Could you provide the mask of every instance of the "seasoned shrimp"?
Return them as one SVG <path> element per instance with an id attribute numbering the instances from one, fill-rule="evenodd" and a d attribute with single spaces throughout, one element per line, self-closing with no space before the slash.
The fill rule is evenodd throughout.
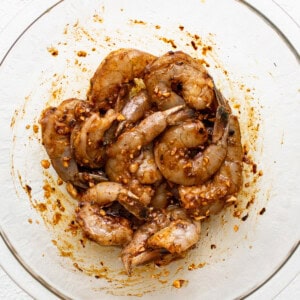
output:
<path id="1" fill-rule="evenodd" d="M 142 148 L 141 154 L 140 154 L 130 167 L 137 168 L 136 172 L 135 173 L 136 177 L 140 183 L 145 184 L 153 184 L 162 180 L 162 175 L 157 166 L 155 162 L 152 143 Z M 130 169 L 133 171 L 135 170 Z"/>
<path id="2" fill-rule="evenodd" d="M 150 206 L 157 209 L 162 209 L 167 207 L 169 203 L 173 196 L 173 195 L 169 189 L 166 181 L 161 182 L 156 188 L 155 193 L 152 199 L 151 200 Z"/>
<path id="3" fill-rule="evenodd" d="M 200 61 L 181 51 L 167 53 L 158 58 L 151 54 L 130 48 L 124 48 L 112 52 L 105 57 L 91 79 L 86 101 L 73 98 L 64 101 L 56 108 L 51 107 L 43 111 L 40 121 L 42 129 L 42 140 L 54 168 L 66 184 L 67 191 L 80 203 L 76 210 L 76 220 L 81 227 L 84 235 L 101 245 L 122 246 L 121 259 L 129 276 L 134 267 L 152 261 L 158 266 L 184 257 L 188 251 L 196 245 L 200 238 L 201 228 L 201 220 L 220 211 L 225 206 L 235 202 L 242 184 L 242 161 L 243 155 L 238 118 L 233 115 L 229 104 L 218 89 L 210 75 Z"/>
<path id="4" fill-rule="evenodd" d="M 132 240 L 133 232 L 130 222 L 125 218 L 116 216 L 112 216 L 108 215 L 101 209 L 99 205 L 86 202 L 80 204 L 77 213 L 76 219 L 83 231 L 85 235 L 89 237 L 92 240 L 102 245 L 118 245 L 116 246 L 124 245 L 128 243 Z"/>
<path id="5" fill-rule="evenodd" d="M 131 130 L 127 131 L 120 135 L 116 142 L 109 147 L 108 146 L 107 153 L 108 157 L 105 168 L 106 174 L 111 181 L 124 183 L 128 185 L 129 189 L 133 191 L 140 199 L 144 204 L 148 205 L 154 192 L 150 186 L 145 186 L 140 183 L 139 182 L 134 175 L 135 170 L 133 161 L 139 154 L 144 146 L 149 144 L 169 125 L 172 115 L 181 110 L 184 106 L 178 106 L 162 112 L 155 112 L 147 117 Z"/>
<path id="6" fill-rule="evenodd" d="M 184 252 L 192 246 L 198 242 L 200 235 L 200 223 L 189 219 L 179 219 L 171 222 L 170 225 L 164 228 L 157 232 L 148 239 L 147 243 L 147 247 L 156 249 L 157 248 L 161 249 L 161 248 L 165 249 L 172 254 L 179 254 Z"/>
<path id="7" fill-rule="evenodd" d="M 115 182 L 101 182 L 90 188 L 85 191 L 81 198 L 81 202 L 90 202 L 97 203 L 101 207 L 111 205 L 115 201 L 117 201 L 131 213 L 139 219 L 143 219 L 147 217 L 148 213 L 148 208 L 146 207 L 140 202 L 138 197 L 119 183 Z"/>
<path id="8" fill-rule="evenodd" d="M 205 148 L 203 152 L 199 151 L 193 158 L 188 155 L 189 149 L 202 145 L 207 139 L 207 133 L 203 124 L 199 121 L 194 120 L 182 124 L 182 125 L 169 128 L 163 135 L 155 147 L 155 160 L 158 167 L 165 178 L 171 182 L 187 186 L 197 185 L 206 181 L 219 169 L 225 158 L 227 150 L 228 120 L 228 114 L 223 106 L 219 106 L 217 112 L 213 135 L 213 139 L 211 144 Z"/>
<path id="9" fill-rule="evenodd" d="M 152 101 L 157 104 L 158 108 L 163 110 L 172 107 L 186 103 L 189 106 L 197 110 L 204 109 L 210 106 L 214 98 L 213 81 L 201 63 L 188 55 L 180 51 L 176 52 L 169 52 L 155 60 L 151 64 L 147 66 L 147 70 L 145 78 L 145 82 L 147 89 Z"/>
<path id="10" fill-rule="evenodd" d="M 119 135 L 123 129 L 131 124 L 136 122 L 140 120 L 144 115 L 147 110 L 149 110 L 150 106 L 149 98 L 147 93 L 145 90 L 141 90 L 141 91 L 127 101 L 121 111 L 121 113 L 124 118 L 124 120 L 120 122 L 118 126 L 116 131 L 116 135 Z"/>
<path id="11" fill-rule="evenodd" d="M 50 107 L 44 110 L 39 121 L 42 129 L 42 142 L 51 160 L 52 166 L 63 181 L 72 183 L 74 185 L 83 188 L 87 188 L 90 182 L 94 183 L 104 181 L 108 179 L 102 171 L 90 172 L 79 170 L 78 165 L 71 148 L 70 140 L 70 136 L 78 119 L 84 116 L 88 108 L 82 108 L 88 106 L 86 101 L 71 98 L 63 101 L 58 107 Z"/>
<path id="12" fill-rule="evenodd" d="M 82 102 L 82 100 L 72 98 L 64 101 L 57 107 L 51 107 L 44 110 L 39 121 L 42 129 L 42 142 L 51 160 L 52 165 L 60 178 L 66 182 L 71 182 L 80 186 L 81 184 L 78 179 L 78 166 L 72 154 L 70 143 L 70 135 L 72 130 L 76 123 L 74 112 L 76 105 Z"/>
<path id="13" fill-rule="evenodd" d="M 151 235 L 158 231 L 162 228 L 167 226 L 169 224 L 169 220 L 166 214 L 161 213 L 157 213 L 157 215 L 152 220 L 139 227 L 137 231 L 135 231 L 134 235 L 130 242 L 124 248 L 121 253 L 121 258 L 125 268 L 128 274 L 130 275 L 133 267 L 155 259 L 160 258 L 161 252 L 160 248 L 154 251 L 152 249 L 147 249 L 147 241 Z"/>
<path id="14" fill-rule="evenodd" d="M 184 210 L 175 206 L 176 207 L 170 207 L 165 211 L 157 211 L 153 212 L 152 219 L 140 227 L 134 234 L 132 239 L 128 245 L 126 245 L 121 254 L 122 261 L 128 274 L 130 275 L 133 267 L 137 265 L 142 264 L 151 260 L 159 260 L 163 259 L 163 256 L 171 254 L 178 255 L 183 254 L 188 249 L 197 243 L 200 237 L 200 222 L 190 219 L 186 214 Z"/>
<path id="15" fill-rule="evenodd" d="M 81 122 L 76 125 L 72 131 L 71 138 L 71 144 L 74 155 L 76 160 L 79 165 L 84 166 L 91 168 L 99 168 L 103 166 L 105 161 L 106 155 L 105 156 L 106 151 L 103 145 L 103 141 L 104 133 L 109 129 L 113 122 L 113 121 L 117 119 L 118 115 L 113 109 L 109 109 L 103 117 L 100 116 L 98 112 L 93 112 Z"/>
<path id="16" fill-rule="evenodd" d="M 226 158 L 221 167 L 211 180 L 202 185 L 194 186 L 179 186 L 179 193 L 182 206 L 195 216 L 205 216 L 209 214 L 215 214 L 219 212 L 227 202 L 231 202 L 232 198 L 235 199 L 233 196 L 239 191 L 242 185 L 242 160 L 243 154 L 242 150 L 240 129 L 238 120 L 236 116 L 231 115 L 229 121 L 229 132 Z"/>
<path id="17" fill-rule="evenodd" d="M 102 62 L 96 71 L 90 82 L 90 88 L 88 92 L 88 100 L 94 103 L 99 108 L 103 108 L 107 109 L 113 106 L 117 98 L 122 85 L 131 81 L 135 78 L 139 78 L 143 77 L 144 70 L 146 66 L 156 58 L 151 54 L 134 49 L 120 49 L 110 53 Z"/>

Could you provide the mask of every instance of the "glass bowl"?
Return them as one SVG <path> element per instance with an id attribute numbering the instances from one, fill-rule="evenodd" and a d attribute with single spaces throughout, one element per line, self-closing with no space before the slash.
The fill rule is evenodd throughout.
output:
<path id="1" fill-rule="evenodd" d="M 23 267 L 37 280 L 57 297 L 69 299 L 113 299 L 139 296 L 145 299 L 165 299 L 170 296 L 174 299 L 229 299 L 246 297 L 266 282 L 284 263 L 299 244 L 299 186 L 296 182 L 300 158 L 299 136 L 297 129 L 299 110 L 299 55 L 286 38 L 266 19 L 243 1 L 168 1 L 148 0 L 82 1 L 76 0 L 58 2 L 36 19 L 16 41 L 2 61 L 0 77 L 2 87 L 0 107 L 2 130 L 1 157 L 1 184 L 4 190 L 1 199 L 0 221 L 2 238 Z M 41 162 L 48 158 L 42 144 L 38 121 L 42 110 L 49 105 L 58 105 L 62 100 L 72 97 L 85 99 L 90 79 L 101 61 L 110 51 L 123 47 L 136 48 L 159 56 L 169 51 L 182 50 L 202 60 L 218 87 L 229 101 L 241 124 L 244 152 L 244 186 L 238 197 L 238 204 L 227 209 L 203 222 L 200 242 L 182 259 L 161 268 L 150 264 L 136 268 L 131 278 L 125 274 L 119 255 L 121 249 L 114 247 L 103 247 L 84 239 L 74 220 L 74 210 L 78 203 L 67 194 L 65 184 L 60 184 L 54 169 L 43 167 Z M 180 289 L 173 285 L 178 279 L 180 283 Z"/>

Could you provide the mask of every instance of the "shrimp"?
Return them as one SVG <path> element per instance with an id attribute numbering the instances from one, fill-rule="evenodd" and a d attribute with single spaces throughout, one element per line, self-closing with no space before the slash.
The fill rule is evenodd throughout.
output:
<path id="1" fill-rule="evenodd" d="M 150 206 L 155 208 L 158 209 L 162 209 L 167 207 L 169 203 L 173 196 L 168 187 L 168 185 L 166 181 L 161 182 L 156 188 L 155 193 L 152 199 L 151 200 Z"/>
<path id="2" fill-rule="evenodd" d="M 155 60 L 146 67 L 147 71 L 144 79 L 147 89 L 152 101 L 157 105 L 159 109 L 164 110 L 179 105 L 186 104 L 192 108 L 198 110 L 204 109 L 210 106 L 214 99 L 213 81 L 201 63 L 183 52 L 179 51 L 177 52 L 169 52 Z"/>
<path id="3" fill-rule="evenodd" d="M 115 143 L 108 147 L 107 152 L 108 158 L 106 162 L 105 169 L 107 175 L 110 180 L 115 182 L 119 182 L 129 186 L 129 189 L 135 192 L 142 202 L 147 205 L 149 203 L 154 192 L 152 188 L 141 184 L 134 175 L 136 170 L 133 166 L 134 164 L 134 160 L 139 154 L 144 146 L 146 146 L 152 142 L 170 123 L 172 115 L 181 110 L 184 106 L 178 106 L 162 112 L 155 112 L 144 119 L 136 126 L 132 129 L 121 134 Z"/>
<path id="4" fill-rule="evenodd" d="M 85 191 L 85 192 L 81 197 L 81 202 L 90 202 L 97 203 L 101 207 L 110 206 L 114 201 L 118 201 L 124 208 L 135 216 L 139 219 L 145 219 L 148 214 L 148 208 L 146 207 L 140 202 L 138 197 L 133 193 L 124 187 L 120 183 L 114 182 L 101 182 L 90 188 Z"/>
<path id="5" fill-rule="evenodd" d="M 121 253 L 121 258 L 124 265 L 126 271 L 130 275 L 134 266 L 142 264 L 151 260 L 159 259 L 162 250 L 158 249 L 154 251 L 151 249 L 147 249 L 147 241 L 149 237 L 162 228 L 167 226 L 170 223 L 166 215 L 162 213 L 158 213 L 151 221 L 144 224 L 139 227 L 135 232 L 131 240 L 123 249 Z"/>
<path id="6" fill-rule="evenodd" d="M 243 178 L 242 177 L 242 160 L 243 154 L 242 150 L 240 129 L 238 120 L 236 116 L 231 115 L 229 121 L 229 130 L 228 139 L 227 154 L 223 163 L 219 170 L 211 180 L 202 185 L 194 186 L 179 186 L 179 191 L 180 199 L 182 206 L 195 216 L 206 216 L 210 214 L 216 214 L 223 208 L 226 203 L 231 203 L 235 199 L 234 195 L 239 191 L 242 185 Z"/>
<path id="7" fill-rule="evenodd" d="M 128 245 L 126 245 L 122 251 L 121 256 L 123 263 L 128 274 L 130 275 L 134 266 L 153 260 L 161 260 L 166 255 L 172 254 L 175 256 L 182 254 L 198 242 L 200 237 L 200 222 L 190 219 L 187 215 L 184 210 L 175 206 L 170 206 L 165 211 L 159 210 L 153 212 L 151 220 L 139 227 L 139 228 L 134 234 L 132 239 Z"/>
<path id="8" fill-rule="evenodd" d="M 153 152 L 153 146 L 154 145 L 150 144 L 146 146 L 145 146 L 142 151 L 139 157 L 135 160 L 131 166 L 131 168 L 137 168 L 137 169 L 136 173 L 135 171 L 136 177 L 140 183 L 145 184 L 153 184 L 162 180 L 162 175 L 156 165 Z M 137 164 L 137 166 L 134 165 Z"/>
<path id="9" fill-rule="evenodd" d="M 71 98 L 62 102 L 58 107 L 50 107 L 44 110 L 39 121 L 42 129 L 42 142 L 51 160 L 52 165 L 60 178 L 66 182 L 71 182 L 78 185 L 81 185 L 77 177 L 79 173 L 77 163 L 72 154 L 70 143 L 70 135 L 72 130 L 76 123 L 74 112 L 76 105 L 84 101 L 73 98 Z"/>
<path id="10" fill-rule="evenodd" d="M 200 223 L 195 221 L 191 221 L 191 219 L 179 219 L 171 222 L 170 225 L 164 228 L 157 232 L 148 239 L 147 244 L 148 248 L 161 248 L 165 249 L 172 254 L 179 254 L 184 252 L 192 246 L 198 242 L 200 235 Z"/>
<path id="11" fill-rule="evenodd" d="M 109 109 L 103 117 L 100 117 L 99 112 L 93 112 L 86 118 L 81 122 L 76 125 L 72 131 L 71 136 L 71 146 L 76 160 L 79 165 L 84 166 L 91 168 L 99 168 L 103 166 L 105 161 L 106 155 L 105 156 L 106 151 L 103 145 L 103 137 L 105 132 L 109 129 L 113 122 L 113 121 L 117 119 L 118 115 L 113 109 Z"/>
<path id="12" fill-rule="evenodd" d="M 228 114 L 223 106 L 219 106 L 217 112 L 213 135 L 213 139 L 211 144 L 205 148 L 203 152 L 199 152 L 193 157 L 189 156 L 188 150 L 202 145 L 207 141 L 207 132 L 202 122 L 195 120 L 183 123 L 182 125 L 169 128 L 163 135 L 155 147 L 154 151 L 156 164 L 163 175 L 166 179 L 174 183 L 188 186 L 197 185 L 206 181 L 219 169 L 225 158 L 227 150 L 228 120 Z"/>
<path id="13" fill-rule="evenodd" d="M 102 62 L 91 79 L 90 84 L 90 88 L 87 95 L 89 101 L 95 104 L 97 108 L 106 109 L 111 108 L 114 104 L 117 98 L 122 85 L 131 81 L 135 78 L 139 78 L 143 77 L 144 70 L 147 65 L 155 59 L 155 56 L 151 55 L 151 54 L 134 49 L 120 49 L 110 53 Z"/>
<path id="14" fill-rule="evenodd" d="M 130 222 L 126 218 L 118 216 L 112 216 L 108 215 L 103 211 L 99 205 L 87 202 L 83 203 L 80 203 L 78 210 L 77 208 L 76 220 L 79 224 L 83 230 L 84 234 L 92 240 L 102 245 L 108 246 L 113 245 L 119 246 L 124 245 L 128 243 L 132 240 L 133 232 Z"/>
<path id="15" fill-rule="evenodd" d="M 120 134 L 123 129 L 131 124 L 136 122 L 140 120 L 144 115 L 147 110 L 150 109 L 150 103 L 147 92 L 144 90 L 142 90 L 134 96 L 128 100 L 121 111 L 121 113 L 124 118 L 124 120 L 120 122 L 117 128 L 116 133 L 117 137 Z"/>
<path id="16" fill-rule="evenodd" d="M 44 110 L 39 121 L 42 129 L 42 142 L 51 161 L 53 167 L 61 179 L 66 182 L 69 182 L 78 187 L 86 189 L 91 181 L 93 183 L 97 182 L 106 181 L 107 179 L 106 175 L 101 171 L 95 172 L 87 172 L 80 170 L 71 148 L 70 136 L 77 122 L 77 120 L 84 116 L 89 109 L 85 106 L 89 106 L 86 101 L 73 98 L 62 101 L 58 107 L 50 107 Z"/>

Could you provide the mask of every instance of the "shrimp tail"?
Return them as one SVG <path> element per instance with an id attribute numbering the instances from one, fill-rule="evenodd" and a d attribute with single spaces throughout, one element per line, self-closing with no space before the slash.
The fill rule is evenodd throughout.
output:
<path id="1" fill-rule="evenodd" d="M 222 122 L 225 124 L 227 124 L 229 119 L 229 113 L 226 107 L 222 106 L 219 106 L 217 110 L 217 114 Z"/>
<path id="2" fill-rule="evenodd" d="M 155 261 L 162 258 L 162 249 L 154 249 L 152 250 L 148 250 L 140 253 L 135 256 L 127 255 L 122 256 L 122 261 L 125 269 L 128 275 L 131 276 L 133 268 L 136 266 L 144 264 L 151 261 Z"/>
<path id="3" fill-rule="evenodd" d="M 216 116 L 216 120 L 214 125 L 213 138 L 213 143 L 217 143 L 221 140 L 224 143 L 227 139 L 228 133 L 229 121 L 230 113 L 225 106 L 222 105 L 217 108 Z"/>
<path id="4" fill-rule="evenodd" d="M 165 111 L 163 112 L 165 112 L 167 116 L 167 117 L 168 122 L 170 117 L 171 116 L 175 113 L 181 110 L 186 106 L 184 105 L 180 105 L 173 107 Z"/>
<path id="5" fill-rule="evenodd" d="M 213 84 L 213 87 L 215 96 L 218 106 L 222 106 L 226 107 L 226 108 L 231 114 L 231 109 L 229 104 L 227 100 L 221 92 L 216 86 L 214 82 Z"/>

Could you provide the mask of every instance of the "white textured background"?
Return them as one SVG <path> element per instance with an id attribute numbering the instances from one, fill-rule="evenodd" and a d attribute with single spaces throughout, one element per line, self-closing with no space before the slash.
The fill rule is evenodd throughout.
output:
<path id="1" fill-rule="evenodd" d="M 7 275 L 3 270 L 1 267 L 0 272 L 0 298 L 4 300 L 10 300 L 17 299 L 15 300 L 22 299 L 32 299 L 31 297 L 17 286 L 16 285 Z"/>

